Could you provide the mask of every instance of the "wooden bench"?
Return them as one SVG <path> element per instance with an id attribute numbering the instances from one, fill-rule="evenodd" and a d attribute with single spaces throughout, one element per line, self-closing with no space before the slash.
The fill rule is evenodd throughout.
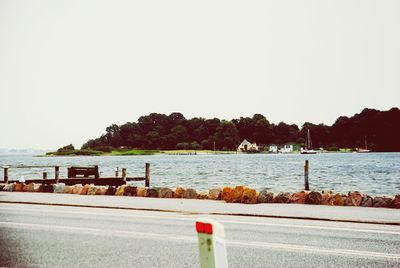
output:
<path id="1" fill-rule="evenodd" d="M 79 166 L 72 166 L 67 169 L 67 177 L 70 178 L 87 178 L 90 176 L 94 176 L 95 180 L 99 178 L 99 173 L 98 166 L 89 166 L 85 167 Z"/>

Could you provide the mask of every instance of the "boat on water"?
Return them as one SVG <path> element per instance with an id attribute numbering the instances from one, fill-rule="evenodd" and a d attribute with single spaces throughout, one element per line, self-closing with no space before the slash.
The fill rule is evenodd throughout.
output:
<path id="1" fill-rule="evenodd" d="M 307 148 L 301 148 L 300 151 L 301 154 L 315 154 L 318 152 L 312 149 L 312 143 L 310 134 L 310 130 L 308 128 L 307 130 L 307 134 L 305 147 Z"/>
<path id="2" fill-rule="evenodd" d="M 368 149 L 367 144 L 367 136 L 365 136 L 365 147 L 363 148 L 358 148 L 357 151 L 359 153 L 368 153 L 372 151 Z"/>

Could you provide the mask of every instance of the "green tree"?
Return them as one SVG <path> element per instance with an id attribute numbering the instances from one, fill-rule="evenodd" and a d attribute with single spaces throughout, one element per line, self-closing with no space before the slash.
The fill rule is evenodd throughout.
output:
<path id="1" fill-rule="evenodd" d="M 181 125 L 177 125 L 171 129 L 171 131 L 169 135 L 169 141 L 172 148 L 175 148 L 178 143 L 187 142 L 189 138 L 188 132 L 187 131 L 185 127 Z"/>
<path id="2" fill-rule="evenodd" d="M 58 149 L 57 152 L 62 153 L 60 152 L 74 151 L 75 149 L 73 145 L 71 144 L 68 145 Z"/>
<path id="3" fill-rule="evenodd" d="M 234 123 L 230 121 L 227 121 L 223 120 L 220 125 L 216 130 L 216 132 L 215 136 L 216 140 L 217 148 L 221 149 L 230 150 L 235 150 L 239 143 L 239 138 L 238 131 Z"/>

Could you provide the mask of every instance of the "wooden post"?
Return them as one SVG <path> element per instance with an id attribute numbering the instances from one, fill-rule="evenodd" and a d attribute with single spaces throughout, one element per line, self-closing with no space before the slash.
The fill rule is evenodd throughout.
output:
<path id="1" fill-rule="evenodd" d="M 122 168 L 122 178 L 125 182 L 126 180 L 126 168 Z"/>
<path id="2" fill-rule="evenodd" d="M 150 163 L 146 163 L 145 170 L 145 187 L 150 187 Z"/>
<path id="3" fill-rule="evenodd" d="M 99 177 L 99 169 L 97 165 L 93 166 L 95 167 L 95 179 L 98 179 Z"/>
<path id="4" fill-rule="evenodd" d="M 8 183 L 8 167 L 4 167 L 4 182 L 7 183 Z"/>
<path id="5" fill-rule="evenodd" d="M 55 183 L 59 183 L 60 168 L 59 166 L 55 166 Z"/>
<path id="6" fill-rule="evenodd" d="M 304 173 L 305 186 L 305 190 L 307 190 L 308 192 L 309 188 L 309 183 L 308 179 L 309 175 L 309 161 L 307 160 L 305 160 Z"/>
<path id="7" fill-rule="evenodd" d="M 115 170 L 115 177 L 118 177 L 119 173 L 118 175 L 119 171 L 119 167 L 116 167 Z"/>
<path id="8" fill-rule="evenodd" d="M 43 179 L 46 180 L 47 178 L 47 172 L 43 172 Z"/>

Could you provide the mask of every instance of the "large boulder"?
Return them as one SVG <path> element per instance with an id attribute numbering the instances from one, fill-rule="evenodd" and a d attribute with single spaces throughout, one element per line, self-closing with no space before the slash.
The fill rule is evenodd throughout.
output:
<path id="1" fill-rule="evenodd" d="M 214 188 L 209 190 L 209 199 L 214 200 L 219 200 L 221 199 L 221 195 L 222 191 L 220 188 Z"/>
<path id="2" fill-rule="evenodd" d="M 278 194 L 274 199 L 274 203 L 290 203 L 290 193 L 286 192 L 282 192 Z"/>
<path id="3" fill-rule="evenodd" d="M 255 189 L 247 188 L 245 188 L 243 192 L 242 199 L 241 198 L 241 203 L 250 204 L 256 204 L 257 202 L 257 196 L 258 198 L 257 191 Z"/>
<path id="4" fill-rule="evenodd" d="M 305 202 L 305 204 L 321 205 L 323 200 L 323 197 L 321 193 L 319 192 L 311 191 L 307 196 Z"/>
<path id="5" fill-rule="evenodd" d="M 137 196 L 140 197 L 146 197 L 147 193 L 147 188 L 142 187 L 138 187 L 137 190 Z"/>
<path id="6" fill-rule="evenodd" d="M 345 206 L 360 206 L 363 198 L 363 196 L 360 192 L 356 191 L 352 192 L 349 192 L 348 195 L 345 200 Z"/>
<path id="7" fill-rule="evenodd" d="M 34 190 L 34 183 L 28 183 L 30 184 L 25 184 L 22 190 L 24 192 L 33 192 Z"/>
<path id="8" fill-rule="evenodd" d="M 41 192 L 48 193 L 53 193 L 54 189 L 53 185 L 49 184 L 42 184 L 40 187 L 39 191 Z"/>
<path id="9" fill-rule="evenodd" d="M 7 191 L 7 189 L 8 183 L 2 183 L 0 187 L 1 191 Z"/>
<path id="10" fill-rule="evenodd" d="M 94 185 L 90 185 L 89 189 L 88 190 L 87 195 L 96 195 L 97 186 Z"/>
<path id="11" fill-rule="evenodd" d="M 65 185 L 65 183 L 56 183 L 58 184 L 54 184 L 53 187 L 54 188 L 53 192 L 56 193 L 64 193 Z"/>
<path id="12" fill-rule="evenodd" d="M 335 194 L 333 192 L 329 191 L 323 191 L 321 192 L 322 198 L 321 206 L 322 205 L 333 205 L 333 197 Z"/>
<path id="13" fill-rule="evenodd" d="M 15 188 L 16 183 L 9 183 L 5 185 L 3 189 L 4 191 L 13 192 Z"/>
<path id="14" fill-rule="evenodd" d="M 74 185 L 72 190 L 72 194 L 78 194 L 80 195 L 82 191 L 83 187 L 81 184 L 77 184 L 75 185 Z"/>
<path id="15" fill-rule="evenodd" d="M 181 187 L 177 187 L 175 190 L 174 194 L 174 198 L 183 198 L 185 191 L 185 189 Z"/>
<path id="16" fill-rule="evenodd" d="M 18 182 L 15 184 L 14 191 L 17 192 L 22 192 L 23 189 L 25 185 L 25 183 Z"/>
<path id="17" fill-rule="evenodd" d="M 34 183 L 34 187 L 33 191 L 36 192 L 40 192 L 40 188 L 41 184 L 37 183 Z"/>
<path id="18" fill-rule="evenodd" d="M 106 195 L 115 195 L 116 189 L 114 186 L 109 186 L 105 194 Z"/>
<path id="19" fill-rule="evenodd" d="M 108 187 L 106 186 L 97 186 L 96 188 L 95 195 L 105 195 L 106 191 L 107 193 L 107 189 Z"/>
<path id="20" fill-rule="evenodd" d="M 196 199 L 197 197 L 197 192 L 196 190 L 192 188 L 188 188 L 184 193 L 183 198 L 188 199 Z"/>
<path id="21" fill-rule="evenodd" d="M 44 187 L 44 192 L 49 193 L 53 193 L 54 189 L 53 185 L 51 184 L 45 184 Z"/>
<path id="22" fill-rule="evenodd" d="M 83 187 L 83 188 L 80 194 L 83 195 L 87 195 L 88 191 L 90 187 L 90 185 L 89 184 L 85 184 Z"/>
<path id="23" fill-rule="evenodd" d="M 8 183 L 2 183 L 0 187 L 0 190 L 3 191 L 7 191 L 7 189 Z"/>
<path id="24" fill-rule="evenodd" d="M 330 203 L 334 206 L 344 206 L 344 202 L 346 197 L 347 196 L 343 195 L 337 193 L 337 194 L 332 195 L 331 198 Z"/>
<path id="25" fill-rule="evenodd" d="M 45 192 L 45 184 L 41 184 L 39 188 L 39 192 Z M 53 187 L 53 191 L 54 191 L 54 187 L 52 186 Z"/>
<path id="26" fill-rule="evenodd" d="M 127 196 L 136 196 L 137 194 L 137 187 L 133 186 L 128 186 L 130 185 L 126 186 L 124 190 L 124 194 L 122 195 Z"/>
<path id="27" fill-rule="evenodd" d="M 117 189 L 115 195 L 118 196 L 122 196 L 124 195 L 125 187 L 128 185 L 124 184 L 122 185 L 120 185 Z"/>
<path id="28" fill-rule="evenodd" d="M 260 203 L 273 203 L 274 199 L 274 193 L 270 192 L 267 191 L 267 190 L 264 190 L 260 191 L 260 192 L 258 196 L 257 202 Z"/>
<path id="29" fill-rule="evenodd" d="M 299 192 L 293 193 L 289 196 L 290 203 L 301 204 L 305 204 L 305 201 L 307 196 L 309 192 L 303 191 Z"/>
<path id="30" fill-rule="evenodd" d="M 71 194 L 73 193 L 74 186 L 70 185 L 72 186 L 68 186 L 66 185 L 64 189 L 64 193 Z"/>
<path id="31" fill-rule="evenodd" d="M 232 202 L 235 203 L 240 203 L 242 199 L 243 193 L 245 189 L 245 187 L 243 186 L 237 186 L 233 189 Z"/>
<path id="32" fill-rule="evenodd" d="M 221 200 L 225 200 L 223 201 L 230 203 L 228 202 L 232 202 L 233 196 L 233 188 L 231 187 L 224 187 L 221 194 Z"/>
<path id="33" fill-rule="evenodd" d="M 386 197 L 375 197 L 373 200 L 373 207 L 378 207 L 387 208 L 391 207 L 392 203 L 392 198 Z"/>
<path id="34" fill-rule="evenodd" d="M 173 198 L 174 192 L 169 188 L 161 188 L 159 192 L 159 197 L 162 198 Z"/>
<path id="35" fill-rule="evenodd" d="M 400 194 L 399 194 L 397 195 L 396 195 L 392 201 L 391 207 L 393 208 L 400 209 Z"/>
<path id="36" fill-rule="evenodd" d="M 204 192 L 201 192 L 197 194 L 197 199 L 208 199 L 208 194 Z"/>
<path id="37" fill-rule="evenodd" d="M 29 184 L 24 183 L 22 186 L 22 187 L 21 191 L 24 192 L 28 192 L 28 190 Z"/>
<path id="38" fill-rule="evenodd" d="M 361 206 L 364 207 L 373 207 L 373 199 L 372 197 L 368 195 L 364 195 L 362 200 L 361 202 Z"/>
<path id="39" fill-rule="evenodd" d="M 150 189 L 147 189 L 146 193 L 146 197 L 148 197 L 157 198 L 159 195 L 157 189 L 153 188 L 148 188 Z"/>

